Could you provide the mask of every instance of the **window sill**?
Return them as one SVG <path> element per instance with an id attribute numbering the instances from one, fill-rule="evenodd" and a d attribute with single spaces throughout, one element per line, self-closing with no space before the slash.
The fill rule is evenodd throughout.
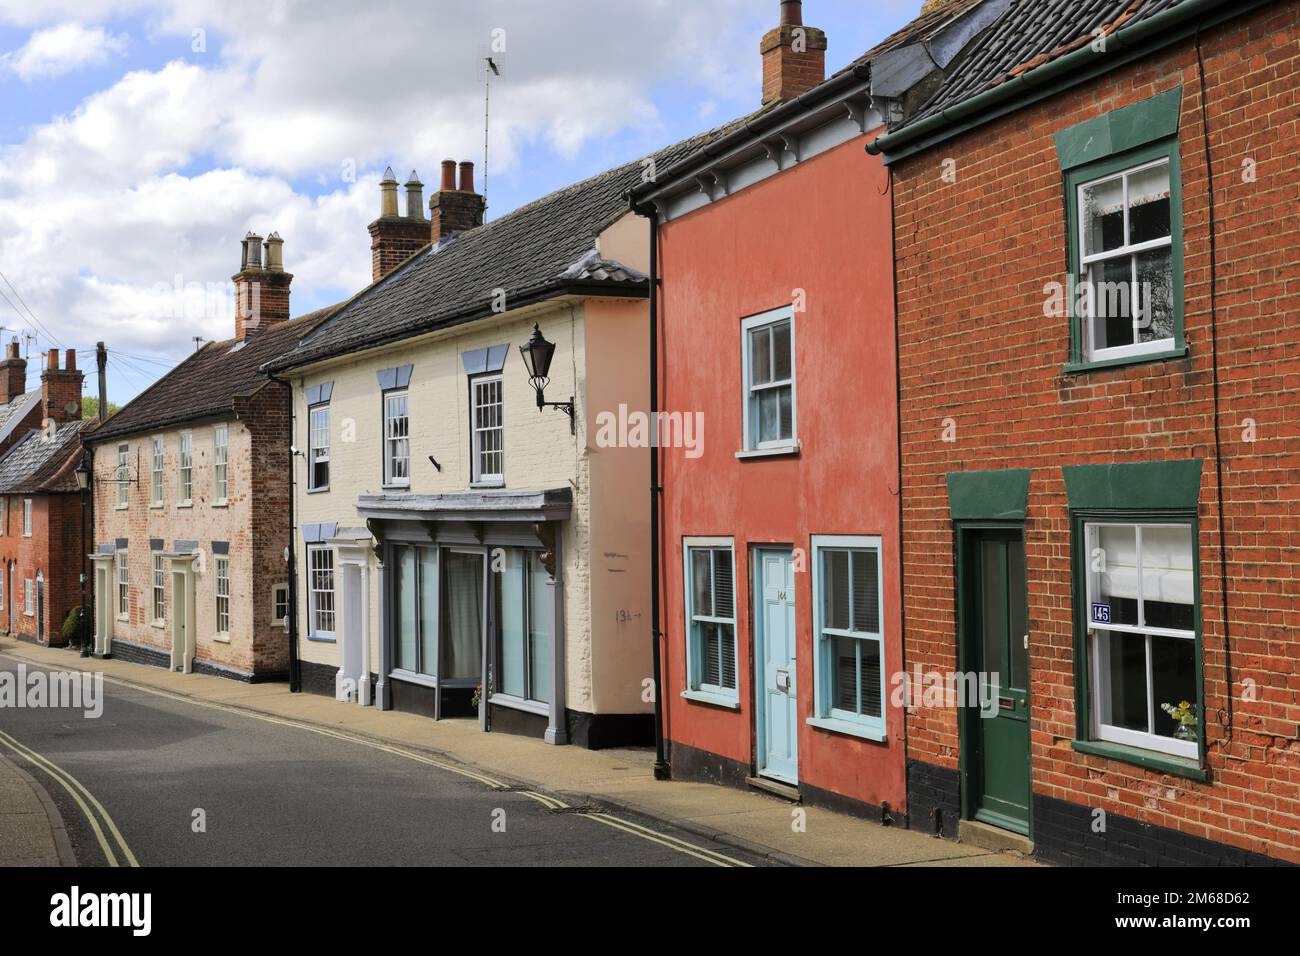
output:
<path id="1" fill-rule="evenodd" d="M 192 500 L 185 501 L 179 502 L 175 507 L 179 510 L 184 509 L 190 509 L 194 506 Z"/>
<path id="2" fill-rule="evenodd" d="M 430 688 L 437 688 L 439 682 L 435 677 L 405 670 L 399 669 L 395 669 L 390 672 L 389 677 L 397 680 Z"/>
<path id="3" fill-rule="evenodd" d="M 681 697 L 689 701 L 735 711 L 740 711 L 740 704 L 738 698 L 731 697 L 706 691 L 692 690 L 681 691 Z"/>
<path id="4" fill-rule="evenodd" d="M 150 510 L 159 510 L 165 508 L 165 504 L 162 502 L 154 502 L 149 505 Z"/>
<path id="5" fill-rule="evenodd" d="M 129 615 L 119 615 L 114 618 L 117 623 L 130 623 Z"/>
<path id="6" fill-rule="evenodd" d="M 394 491 L 405 492 L 410 490 L 410 486 L 407 482 L 406 484 L 385 484 L 381 485 L 381 489 L 387 491 Z"/>
<path id="7" fill-rule="evenodd" d="M 129 505 L 115 505 L 114 510 L 117 511 L 124 511 L 129 509 Z"/>
<path id="8" fill-rule="evenodd" d="M 1096 361 L 1081 361 L 1068 363 L 1063 370 L 1065 374 L 1085 374 L 1089 372 L 1133 365 L 1158 362 L 1188 357 L 1189 350 L 1184 346 L 1167 351 L 1121 357 Z"/>
<path id="9" fill-rule="evenodd" d="M 871 726 L 841 719 L 833 718 L 809 717 L 805 722 L 810 726 L 824 731 L 851 736 L 882 743 L 887 741 L 886 733 Z"/>
<path id="10" fill-rule="evenodd" d="M 468 486 L 473 489 L 501 489 L 505 487 L 505 482 L 503 478 L 500 480 L 471 481 Z"/>
<path id="11" fill-rule="evenodd" d="M 228 499 L 223 498 L 211 502 L 210 507 L 217 508 L 228 508 Z"/>
<path id="12" fill-rule="evenodd" d="M 1209 772 L 1195 760 L 1144 750 L 1126 745 L 1099 741 L 1076 740 L 1072 740 L 1072 748 L 1077 752 L 1116 760 L 1149 769 L 1203 782 L 1209 781 Z"/>
<path id="13" fill-rule="evenodd" d="M 735 457 L 740 460 L 792 456 L 798 455 L 801 451 L 801 444 L 798 441 L 785 445 L 739 451 L 735 453 Z"/>
<path id="14" fill-rule="evenodd" d="M 322 643 L 336 643 L 336 639 L 332 634 L 328 635 L 321 633 L 310 633 L 306 636 L 308 641 Z"/>
<path id="15" fill-rule="evenodd" d="M 307 488 L 305 491 L 306 494 L 320 494 L 327 493 L 330 489 L 329 485 L 313 488 Z"/>
<path id="16" fill-rule="evenodd" d="M 163 629 L 167 626 L 165 620 L 155 620 L 150 623 L 150 626 L 156 629 Z"/>
<path id="17" fill-rule="evenodd" d="M 219 643 L 229 644 L 231 640 L 230 633 L 218 633 L 213 635 L 212 636 L 212 640 Z"/>
<path id="18" fill-rule="evenodd" d="M 509 695 L 495 694 L 489 698 L 489 704 L 505 707 L 542 716 L 549 717 L 550 711 L 549 704 L 541 702 L 528 700 Z"/>

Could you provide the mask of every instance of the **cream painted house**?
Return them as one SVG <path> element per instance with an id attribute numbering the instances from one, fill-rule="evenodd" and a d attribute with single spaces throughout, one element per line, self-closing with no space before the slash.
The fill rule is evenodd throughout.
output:
<path id="1" fill-rule="evenodd" d="M 296 646 L 302 687 L 350 701 L 441 717 L 476 716 L 484 730 L 515 732 L 594 747 L 651 742 L 653 731 L 648 448 L 599 447 L 601 415 L 617 415 L 620 405 L 644 410 L 649 400 L 648 222 L 628 211 L 626 193 L 645 167 L 634 162 L 539 200 L 500 219 L 457 232 L 439 227 L 439 210 L 483 207 L 471 187 L 435 194 L 429 244 L 387 270 L 398 257 L 386 244 L 408 242 L 423 220 L 416 178 L 408 186 L 408 216 L 396 216 L 395 179 L 385 177 L 381 217 L 372 227 L 376 282 L 267 369 L 293 388 Z M 572 422 L 565 407 L 540 407 L 520 350 L 536 331 L 555 347 L 544 401 L 575 404 Z M 682 155 L 699 141 L 673 147 Z"/>

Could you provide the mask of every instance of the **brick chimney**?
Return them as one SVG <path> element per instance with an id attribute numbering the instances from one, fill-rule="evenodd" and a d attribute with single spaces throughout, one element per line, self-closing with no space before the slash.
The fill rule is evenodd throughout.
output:
<path id="1" fill-rule="evenodd" d="M 53 421 L 60 424 L 79 420 L 82 416 L 82 393 L 83 373 L 77 369 L 75 349 L 68 349 L 64 352 L 66 364 L 62 369 L 59 364 L 60 350 L 52 347 L 47 354 L 47 366 L 41 375 L 42 407 L 42 422 Z"/>
<path id="2" fill-rule="evenodd" d="M 390 166 L 380 183 L 381 193 L 381 206 L 380 217 L 368 226 L 372 241 L 372 282 L 377 282 L 430 241 L 429 224 L 423 213 L 423 184 L 413 169 L 405 186 L 406 194 L 406 215 L 400 215 L 398 209 L 397 181 Z"/>
<path id="3" fill-rule="evenodd" d="M 19 341 L 15 338 L 8 344 L 5 358 L 0 363 L 0 404 L 6 404 L 25 393 L 27 362 L 20 354 Z"/>
<path id="4" fill-rule="evenodd" d="M 802 0 L 780 0 L 780 25 L 767 33 L 760 42 L 763 65 L 762 105 L 766 105 L 789 100 L 811 89 L 825 79 L 825 52 L 828 44 L 823 30 L 802 25 Z"/>
<path id="5" fill-rule="evenodd" d="M 430 199 L 431 238 L 434 243 L 440 242 L 452 233 L 464 231 L 483 225 L 485 209 L 485 198 L 474 190 L 474 166 L 472 162 L 460 162 L 459 167 L 459 182 L 456 181 L 457 163 L 449 159 L 441 163 L 441 181 L 439 191 Z"/>
<path id="6" fill-rule="evenodd" d="M 263 244 L 262 238 L 250 231 L 242 242 L 241 269 L 231 278 L 235 285 L 236 301 L 235 338 L 241 341 L 254 334 L 259 328 L 290 319 L 290 286 L 293 276 L 283 270 L 283 241 L 274 231 Z"/>

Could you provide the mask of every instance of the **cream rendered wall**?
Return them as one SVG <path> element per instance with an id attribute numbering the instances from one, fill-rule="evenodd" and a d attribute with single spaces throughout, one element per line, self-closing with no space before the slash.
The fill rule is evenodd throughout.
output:
<path id="1" fill-rule="evenodd" d="M 590 711 L 592 666 L 588 636 L 590 626 L 588 476 L 583 417 L 586 335 L 581 301 L 549 303 L 547 308 L 519 310 L 452 330 L 405 341 L 397 346 L 314 367 L 293 376 L 295 446 L 305 453 L 308 446 L 306 390 L 314 385 L 333 381 L 330 405 L 331 453 L 330 487 L 326 493 L 306 493 L 306 456 L 295 458 L 296 546 L 299 570 L 298 607 L 301 660 L 338 667 L 341 658 L 337 644 L 308 641 L 305 550 L 302 525 L 335 522 L 340 528 L 365 526 L 357 517 L 356 502 L 362 494 L 382 494 L 382 414 L 377 372 L 398 365 L 413 364 L 409 395 L 411 451 L 411 493 L 443 493 L 470 490 L 469 386 L 459 357 L 465 351 L 502 344 L 510 346 L 503 371 L 505 488 L 534 489 L 570 486 L 574 493 L 573 515 L 563 534 L 567 684 L 567 707 Z M 555 409 L 538 410 L 518 348 L 527 338 L 535 321 L 557 347 L 546 399 L 560 401 L 577 394 L 579 406 L 578 435 L 571 436 L 568 417 Z M 371 559 L 369 635 L 372 667 L 377 670 L 379 658 L 380 606 L 378 575 Z M 439 473 L 428 460 L 431 454 L 443 467 Z"/>

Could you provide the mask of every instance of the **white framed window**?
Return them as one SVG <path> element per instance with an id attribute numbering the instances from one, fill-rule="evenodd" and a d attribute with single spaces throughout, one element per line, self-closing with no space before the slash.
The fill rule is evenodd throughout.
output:
<path id="1" fill-rule="evenodd" d="M 1079 277 L 1083 285 L 1079 299 L 1085 360 L 1094 362 L 1167 352 L 1175 348 L 1176 320 L 1174 283 L 1170 160 L 1165 157 L 1077 184 L 1075 197 L 1079 223 L 1078 255 Z"/>
<path id="2" fill-rule="evenodd" d="M 160 624 L 164 623 L 166 616 L 165 583 L 166 577 L 163 553 L 155 550 L 152 555 L 152 619 L 155 624 Z"/>
<path id="3" fill-rule="evenodd" d="M 225 503 L 228 498 L 229 485 L 228 478 L 228 446 L 229 432 L 227 424 L 219 424 L 213 428 L 213 495 L 215 503 Z"/>
<path id="4" fill-rule="evenodd" d="M 178 458 L 181 500 L 180 504 L 187 505 L 192 504 L 193 492 L 193 439 L 191 431 L 181 432 Z"/>
<path id="5" fill-rule="evenodd" d="M 492 600 L 497 656 L 495 693 L 520 700 L 544 703 L 550 701 L 551 683 L 553 601 L 549 575 L 542 562 L 540 551 L 504 547 L 498 571 L 492 575 Z M 495 553 L 492 566 L 498 567 Z"/>
<path id="6" fill-rule="evenodd" d="M 797 448 L 794 325 L 793 307 L 783 308 L 742 320 L 742 353 L 744 384 L 743 426 L 745 451 L 779 451 Z"/>
<path id="7" fill-rule="evenodd" d="M 23 528 L 22 533 L 24 537 L 32 537 L 33 533 L 33 500 L 30 498 L 23 498 Z"/>
<path id="8" fill-rule="evenodd" d="M 1096 739 L 1194 759 L 1199 759 L 1199 739 L 1203 724 L 1197 675 L 1195 542 L 1191 523 L 1145 523 L 1086 522 L 1084 528 L 1087 568 L 1086 577 L 1091 732 Z"/>
<path id="9" fill-rule="evenodd" d="M 165 445 L 163 436 L 154 436 L 151 445 L 151 503 L 155 506 L 162 506 L 164 498 L 164 461 Z"/>
<path id="10" fill-rule="evenodd" d="M 24 580 L 24 614 L 28 616 L 35 616 L 35 587 L 33 579 L 28 578 Z"/>
<path id="11" fill-rule="evenodd" d="M 217 633 L 223 635 L 228 634 L 230 629 L 230 589 L 229 560 L 228 556 L 216 555 L 214 560 L 216 627 Z"/>
<path id="12" fill-rule="evenodd" d="M 719 701 L 733 705 L 738 704 L 737 651 L 735 635 L 734 552 L 733 541 L 728 538 L 687 538 L 684 543 L 685 618 L 687 623 L 687 690 L 683 696 Z"/>
<path id="13" fill-rule="evenodd" d="M 287 627 L 289 618 L 289 588 L 287 583 L 275 584 L 272 590 L 273 625 Z"/>
<path id="14" fill-rule="evenodd" d="M 334 639 L 335 623 L 334 563 L 333 550 L 327 546 L 317 546 L 308 548 L 308 585 L 310 633 L 312 637 L 330 640 Z"/>
<path id="15" fill-rule="evenodd" d="M 503 448 L 503 383 L 501 373 L 477 376 L 471 379 L 471 405 L 472 481 L 480 483 L 500 483 L 504 481 Z"/>
<path id="16" fill-rule="evenodd" d="M 384 484 L 390 486 L 409 486 L 409 413 L 408 394 L 405 390 L 384 393 Z"/>
<path id="17" fill-rule="evenodd" d="M 813 614 L 815 665 L 815 714 L 808 723 L 882 741 L 885 735 L 886 674 L 881 583 L 883 579 L 881 540 L 878 536 L 813 535 Z"/>
<path id="18" fill-rule="evenodd" d="M 129 579 L 128 550 L 119 548 L 114 555 L 116 573 L 117 595 L 117 617 L 122 620 L 129 619 L 130 608 L 129 601 Z"/>
<path id="19" fill-rule="evenodd" d="M 314 491 L 327 489 L 330 481 L 330 411 L 328 405 L 320 405 L 309 408 L 308 465 L 308 490 Z"/>
<path id="20" fill-rule="evenodd" d="M 128 508 L 129 501 L 129 445 L 123 444 L 118 446 L 117 454 L 116 495 L 116 507 L 120 509 Z"/>

